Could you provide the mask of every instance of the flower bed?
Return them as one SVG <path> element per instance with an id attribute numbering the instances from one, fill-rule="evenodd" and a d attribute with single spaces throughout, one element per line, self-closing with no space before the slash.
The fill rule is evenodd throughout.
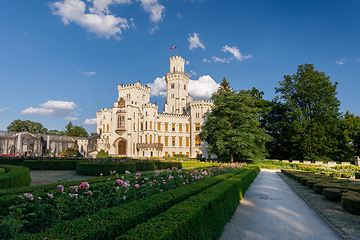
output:
<path id="1" fill-rule="evenodd" d="M 78 186 L 65 187 L 64 185 L 59 185 L 55 191 L 51 192 L 41 191 L 37 192 L 20 194 L 18 197 L 18 205 L 13 207 L 8 215 L 3 217 L 3 225 L 0 225 L 0 234 L 3 227 L 3 235 L 8 232 L 8 237 L 13 237 L 23 231 L 36 232 L 54 225 L 55 227 L 46 231 L 52 235 L 60 233 L 59 229 L 64 229 L 66 224 L 66 228 L 73 232 L 67 237 L 58 237 L 65 239 L 80 231 L 77 227 L 82 226 L 86 228 L 84 231 L 89 232 L 88 225 L 88 218 L 94 225 L 94 231 L 100 232 L 103 239 L 103 228 L 112 229 L 102 224 L 103 219 L 105 213 L 106 219 L 113 218 L 113 225 L 118 219 L 118 214 L 124 214 L 128 221 L 139 222 L 145 215 L 149 217 L 162 209 L 172 206 L 174 202 L 182 200 L 186 194 L 194 195 L 202 189 L 214 184 L 218 181 L 222 181 L 225 175 L 218 175 L 222 172 L 226 172 L 231 169 L 227 167 L 221 167 L 207 170 L 188 172 L 176 169 L 164 171 L 158 171 L 145 174 L 138 173 L 121 176 L 115 180 L 110 179 L 106 182 L 91 185 L 87 183 L 83 183 Z M 129 215 L 127 204 L 134 204 L 133 212 L 137 214 L 142 211 L 143 212 L 134 219 L 134 215 Z M 25 222 L 21 228 L 17 229 L 14 227 L 20 220 Z M 36 235 L 33 239 L 42 239 L 41 235 Z M 196 182 L 206 177 L 207 182 L 204 180 Z M 195 180 L 196 184 L 188 184 Z M 80 235 L 88 236 L 86 232 Z M 161 200 L 164 193 L 165 198 Z M 219 176 L 207 178 L 215 175 Z M 153 206 L 154 210 L 150 210 Z M 18 209 L 22 209 L 20 213 Z M 75 220 L 69 219 L 79 218 Z"/>
<path id="2" fill-rule="evenodd" d="M 166 211 L 144 223 L 140 224 L 123 235 L 118 237 L 117 240 L 124 239 L 200 239 L 216 239 L 220 237 L 224 226 L 231 217 L 236 209 L 245 192 L 260 171 L 260 167 L 247 170 L 224 181 L 185 201 L 175 205 Z"/>

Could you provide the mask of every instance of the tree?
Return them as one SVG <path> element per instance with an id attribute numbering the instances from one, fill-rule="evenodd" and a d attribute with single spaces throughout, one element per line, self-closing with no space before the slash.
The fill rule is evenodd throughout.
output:
<path id="1" fill-rule="evenodd" d="M 89 135 L 84 127 L 80 126 L 73 125 L 70 121 L 65 127 L 64 132 L 63 130 L 64 135 L 71 136 L 84 137 L 88 137 Z"/>
<path id="2" fill-rule="evenodd" d="M 234 90 L 230 87 L 230 83 L 228 82 L 227 81 L 225 77 L 223 77 L 222 82 L 220 84 L 217 92 L 220 93 L 218 92 L 224 91 L 229 92 L 227 91 L 232 91 Z"/>
<path id="3" fill-rule="evenodd" d="M 320 160 L 327 159 L 337 151 L 337 141 L 335 136 L 338 129 L 338 122 L 340 101 L 336 98 L 337 91 L 336 90 L 337 83 L 332 84 L 324 72 L 320 72 L 314 69 L 312 64 L 298 65 L 297 73 L 291 76 L 285 74 L 284 79 L 280 84 L 280 87 L 276 88 L 276 92 L 281 94 L 276 98 L 283 101 L 286 110 L 281 124 L 286 130 L 288 153 L 291 153 L 292 157 L 301 158 L 307 160 Z"/>
<path id="4" fill-rule="evenodd" d="M 234 157 L 245 158 L 261 158 L 265 156 L 266 152 L 265 143 L 271 140 L 271 137 L 265 133 L 265 130 L 260 127 L 260 123 L 258 120 L 258 108 L 256 108 L 254 99 L 248 92 L 244 91 L 236 92 L 223 90 L 211 95 L 215 105 L 211 112 L 205 114 L 205 122 L 199 137 L 208 143 L 207 148 L 210 153 L 219 156 L 230 156 L 231 162 L 233 162 Z"/>
<path id="5" fill-rule="evenodd" d="M 21 121 L 23 120 L 17 119 L 10 123 L 11 124 L 7 127 L 7 131 L 12 132 L 22 132 L 27 131 L 27 132 L 36 134 L 38 133 L 43 134 L 47 134 L 48 129 L 43 127 L 43 126 L 41 123 L 37 122 L 33 122 L 29 120 Z"/>
<path id="6" fill-rule="evenodd" d="M 354 156 L 359 156 L 360 154 L 360 117 L 347 111 L 340 119 L 340 129 L 341 133 L 339 137 L 340 144 L 339 145 L 340 154 L 343 159 L 351 160 Z"/>
<path id="7" fill-rule="evenodd" d="M 105 158 L 109 157 L 108 153 L 106 152 L 102 149 L 98 152 L 98 153 L 96 157 L 97 158 Z"/>

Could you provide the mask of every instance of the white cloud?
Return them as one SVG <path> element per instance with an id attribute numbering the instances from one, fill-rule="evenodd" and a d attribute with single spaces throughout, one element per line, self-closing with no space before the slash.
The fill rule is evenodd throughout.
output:
<path id="1" fill-rule="evenodd" d="M 0 110 L 0 114 L 1 114 L 7 109 L 5 108 L 1 108 Z"/>
<path id="2" fill-rule="evenodd" d="M 190 65 L 190 62 L 188 61 L 185 62 L 186 65 Z"/>
<path id="3" fill-rule="evenodd" d="M 78 119 L 75 117 L 69 116 L 63 119 L 66 120 L 73 121 Z"/>
<path id="4" fill-rule="evenodd" d="M 191 69 L 189 75 L 188 73 L 189 77 L 190 77 L 194 75 L 198 75 L 193 71 Z"/>
<path id="5" fill-rule="evenodd" d="M 96 125 L 97 124 L 96 120 L 98 119 L 94 118 L 91 118 L 93 119 L 86 119 L 83 124 L 92 125 Z"/>
<path id="6" fill-rule="evenodd" d="M 199 37 L 198 38 L 199 34 L 198 33 L 194 33 L 192 37 L 190 33 L 189 36 L 188 40 L 190 43 L 189 49 L 192 50 L 192 49 L 200 47 L 201 48 L 205 50 L 205 46 L 201 43 Z"/>
<path id="7" fill-rule="evenodd" d="M 164 17 L 165 16 L 164 12 L 165 8 L 164 6 L 158 3 L 158 0 L 137 0 L 135 1 L 140 1 L 141 3 L 142 8 L 148 13 L 150 14 L 150 21 L 156 25 L 150 29 L 150 33 L 152 33 L 156 30 L 158 29 L 158 23 L 160 23 Z"/>
<path id="8" fill-rule="evenodd" d="M 345 61 L 345 58 L 343 58 L 339 60 L 334 63 L 338 65 L 343 65 Z"/>
<path id="9" fill-rule="evenodd" d="M 155 79 L 153 83 L 146 84 L 150 87 L 151 87 L 151 91 L 150 96 L 158 96 L 165 97 L 166 95 L 166 87 L 165 76 L 161 78 L 159 78 L 159 77 Z"/>
<path id="10" fill-rule="evenodd" d="M 120 0 L 93 0 L 93 7 L 89 8 L 89 12 L 86 13 L 87 6 L 85 2 L 80 0 L 65 0 L 56 2 L 49 4 L 52 10 L 54 15 L 60 16 L 65 26 L 73 22 L 83 27 L 88 31 L 96 34 L 100 37 L 104 37 L 108 39 L 111 37 L 119 38 L 119 36 L 122 32 L 122 30 L 130 28 L 128 21 L 124 18 L 117 17 L 114 15 L 109 14 L 109 5 L 116 4 L 125 3 L 129 3 L 132 1 Z M 86 1 L 91 2 L 91 0 Z"/>
<path id="11" fill-rule="evenodd" d="M 204 63 L 208 62 L 212 62 L 212 60 L 207 59 L 203 59 L 203 62 L 206 62 Z"/>
<path id="12" fill-rule="evenodd" d="M 248 55 L 246 56 L 242 55 L 237 47 L 234 46 L 232 47 L 227 46 L 229 45 L 225 45 L 222 50 L 224 52 L 228 51 L 229 52 L 234 55 L 235 58 L 239 61 L 241 61 L 247 59 L 252 58 L 252 55 Z"/>
<path id="13" fill-rule="evenodd" d="M 40 108 L 38 108 L 30 107 L 24 110 L 22 110 L 20 114 L 25 115 L 41 115 L 46 116 L 55 115 L 59 116 L 60 115 L 67 115 L 78 106 L 73 102 L 61 101 L 48 100 L 50 101 L 40 104 Z"/>
<path id="14" fill-rule="evenodd" d="M 77 70 L 77 72 L 83 75 L 89 76 L 94 75 L 97 73 L 95 72 L 88 71 L 90 72 L 85 71 Z"/>
<path id="15" fill-rule="evenodd" d="M 182 18 L 183 15 L 179 13 L 177 13 L 177 17 Z"/>
<path id="16" fill-rule="evenodd" d="M 230 59 L 223 58 L 219 58 L 215 56 L 212 57 L 213 62 L 218 62 L 229 63 L 230 61 Z"/>
<path id="17" fill-rule="evenodd" d="M 219 86 L 219 84 L 214 81 L 209 75 L 204 75 L 206 76 L 202 76 L 197 80 L 189 80 L 188 88 L 189 90 L 189 94 L 195 99 L 209 99 L 213 93 L 217 91 Z"/>

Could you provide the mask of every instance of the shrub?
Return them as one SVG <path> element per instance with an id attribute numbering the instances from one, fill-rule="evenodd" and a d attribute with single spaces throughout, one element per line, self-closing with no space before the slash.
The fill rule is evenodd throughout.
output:
<path id="1" fill-rule="evenodd" d="M 97 158 L 105 158 L 109 157 L 108 153 L 106 152 L 102 149 L 98 152 L 98 153 L 96 157 Z"/>
<path id="2" fill-rule="evenodd" d="M 75 170 L 76 168 L 76 164 L 81 161 L 79 160 L 27 160 L 22 164 L 26 167 L 27 167 L 32 170 Z"/>
<path id="3" fill-rule="evenodd" d="M 360 215 L 360 195 L 359 193 L 351 192 L 346 192 L 342 197 L 341 204 L 344 210 L 345 209 L 347 211 L 352 214 Z"/>
<path id="4" fill-rule="evenodd" d="M 126 170 L 127 171 L 134 172 L 136 171 L 136 167 L 134 162 L 127 162 L 116 164 L 96 164 L 88 162 L 83 162 L 85 163 L 78 163 L 76 166 L 76 172 L 81 175 L 96 176 L 100 176 L 101 173 L 105 176 L 109 176 L 111 171 L 115 171 L 120 174 L 124 174 Z"/>
<path id="5" fill-rule="evenodd" d="M 360 172 L 356 172 L 355 175 L 355 179 L 360 179 Z"/>
<path id="6" fill-rule="evenodd" d="M 159 161 L 155 161 L 156 170 L 157 169 L 164 169 L 176 167 L 176 168 L 181 169 L 182 167 L 182 163 L 180 162 L 169 162 Z"/>
<path id="7" fill-rule="evenodd" d="M 344 192 L 348 192 L 344 189 L 336 188 L 324 188 L 323 191 L 323 196 L 327 199 L 331 201 L 338 202 L 340 202 L 342 197 L 342 195 Z"/>
<path id="8" fill-rule="evenodd" d="M 0 189 L 12 188 L 17 187 L 29 186 L 31 182 L 30 173 L 29 169 L 25 167 L 16 166 L 10 165 L 0 165 L 0 167 L 5 169 L 6 173 L 0 175 Z"/>
<path id="9" fill-rule="evenodd" d="M 331 176 L 335 178 L 340 178 L 341 177 L 341 173 L 339 172 L 333 172 L 332 171 Z"/>
<path id="10" fill-rule="evenodd" d="M 21 157 L 20 158 L 8 157 L 0 157 L 0 164 L 11 165 L 20 165 L 18 166 L 22 165 L 25 159 Z"/>
<path id="11" fill-rule="evenodd" d="M 314 193 L 319 194 L 323 194 L 324 187 L 325 188 L 344 188 L 343 186 L 336 184 L 328 182 L 322 182 L 318 183 L 314 185 L 313 184 L 313 189 Z"/>
<path id="12" fill-rule="evenodd" d="M 351 176 L 351 174 L 349 173 L 341 173 L 341 178 L 350 178 Z"/>
<path id="13" fill-rule="evenodd" d="M 153 161 L 135 161 L 136 171 L 149 171 L 154 170 L 156 169 L 155 162 Z"/>
<path id="14" fill-rule="evenodd" d="M 6 172 L 4 168 L 0 168 L 0 174 L 2 174 Z"/>

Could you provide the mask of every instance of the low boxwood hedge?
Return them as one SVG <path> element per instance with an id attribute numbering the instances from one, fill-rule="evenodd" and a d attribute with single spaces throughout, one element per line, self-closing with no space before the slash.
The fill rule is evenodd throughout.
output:
<path id="1" fill-rule="evenodd" d="M 156 168 L 155 162 L 153 161 L 135 161 L 136 171 L 148 171 L 155 170 Z"/>
<path id="2" fill-rule="evenodd" d="M 0 168 L 0 174 L 2 174 L 6 172 L 4 168 Z"/>
<path id="3" fill-rule="evenodd" d="M 323 196 L 327 199 L 331 201 L 338 202 L 340 202 L 343 194 L 347 192 L 347 190 L 339 188 L 324 188 L 323 191 Z"/>
<path id="4" fill-rule="evenodd" d="M 21 166 L 25 160 L 24 158 L 6 158 L 0 157 L 0 164 L 11 165 L 16 165 Z"/>
<path id="5" fill-rule="evenodd" d="M 98 213 L 81 217 L 71 221 L 65 221 L 41 233 L 27 235 L 24 239 L 105 239 L 114 239 L 139 224 L 163 212 L 174 205 L 185 200 L 226 179 L 245 171 L 245 169 L 240 169 L 232 172 L 205 179 L 194 183 L 182 186 L 181 187 L 140 199 L 127 204 L 112 208 L 100 210 Z"/>
<path id="6" fill-rule="evenodd" d="M 25 167 L 10 165 L 0 165 L 1 168 L 5 169 L 5 173 L 0 175 L 0 189 L 14 188 L 17 187 L 29 186 L 31 182 L 30 173 L 29 169 Z"/>
<path id="7" fill-rule="evenodd" d="M 355 192 L 348 192 L 343 194 L 341 202 L 342 207 L 347 211 L 352 214 L 360 215 L 360 194 Z"/>
<path id="8" fill-rule="evenodd" d="M 176 168 L 181 169 L 182 167 L 182 163 L 180 162 L 174 162 L 166 161 L 168 162 L 162 161 L 155 161 L 156 170 L 157 169 L 164 169 L 176 167 Z"/>
<path id="9" fill-rule="evenodd" d="M 249 169 L 210 188 L 199 194 L 192 197 L 185 201 L 175 205 L 166 211 L 144 223 L 140 224 L 123 235 L 118 237 L 117 240 L 126 239 L 216 239 L 220 237 L 224 227 L 235 211 L 244 193 L 256 177 L 260 169 L 255 167 L 254 169 Z"/>
<path id="10" fill-rule="evenodd" d="M 31 170 L 75 170 L 77 163 L 81 160 L 56 160 L 58 161 L 52 160 L 26 160 L 25 162 L 24 160 L 23 166 L 27 167 Z"/>

